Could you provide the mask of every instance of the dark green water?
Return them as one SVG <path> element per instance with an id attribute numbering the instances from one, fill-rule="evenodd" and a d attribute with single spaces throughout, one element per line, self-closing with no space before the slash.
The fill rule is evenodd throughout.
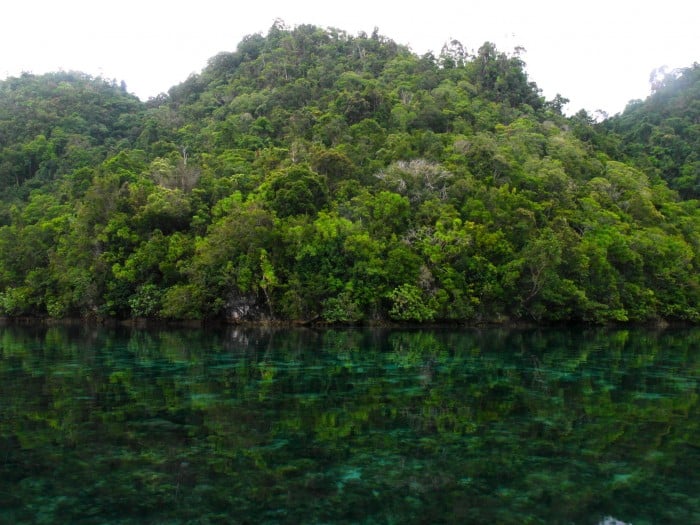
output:
<path id="1" fill-rule="evenodd" d="M 654 331 L 638 329 L 517 331 L 483 330 L 383 331 L 377 330 L 278 331 L 210 330 L 108 330 L 80 327 L 27 328 L 0 326 L 0 523 L 80 523 L 84 524 L 181 523 L 518 523 L 700 523 L 700 329 Z"/>

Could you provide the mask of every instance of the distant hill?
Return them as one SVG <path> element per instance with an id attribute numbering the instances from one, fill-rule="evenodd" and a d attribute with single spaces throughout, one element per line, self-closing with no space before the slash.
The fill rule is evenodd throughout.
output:
<path id="1" fill-rule="evenodd" d="M 0 82 L 0 314 L 8 316 L 192 319 L 342 323 L 431 322 L 604 322 L 700 320 L 700 215 L 697 199 L 697 65 L 665 81 L 647 101 L 630 106 L 623 114 L 598 125 L 584 111 L 569 119 L 562 114 L 563 95 L 547 101 L 528 76 L 518 52 L 504 53 L 487 42 L 472 56 L 456 40 L 446 44 L 439 55 L 419 55 L 379 34 L 357 34 L 305 25 L 291 29 L 276 23 L 267 34 L 244 37 L 234 52 L 215 55 L 201 72 L 144 104 L 116 84 L 77 73 L 26 75 Z"/>
<path id="2" fill-rule="evenodd" d="M 700 64 L 670 73 L 655 85 L 655 92 L 646 100 L 630 104 L 622 114 L 606 121 L 603 125 L 605 130 L 616 135 L 619 141 L 619 150 L 627 160 L 651 175 L 661 177 L 685 198 L 700 198 Z"/>
<path id="3" fill-rule="evenodd" d="M 135 96 L 127 94 L 124 87 L 76 72 L 62 72 L 38 76 L 30 74 L 0 82 L 0 190 L 19 190 L 21 186 L 36 187 L 82 167 L 93 167 L 121 148 L 129 147 L 140 131 L 140 116 L 143 106 Z"/>

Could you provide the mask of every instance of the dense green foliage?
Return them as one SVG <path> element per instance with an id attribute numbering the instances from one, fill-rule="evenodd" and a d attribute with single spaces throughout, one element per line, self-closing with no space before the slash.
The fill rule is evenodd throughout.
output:
<path id="1" fill-rule="evenodd" d="M 235 52 L 216 55 L 201 73 L 144 104 L 119 86 L 79 74 L 27 75 L 0 83 L 0 314 L 21 315 L 303 320 L 354 322 L 380 320 L 474 322 L 511 319 L 603 322 L 666 319 L 700 320 L 700 214 L 697 201 L 698 67 L 667 80 L 647 102 L 632 105 L 623 115 L 597 126 L 584 111 L 569 119 L 562 115 L 563 97 L 547 102 L 527 76 L 520 55 L 502 53 L 486 42 L 473 57 L 457 41 L 446 45 L 439 56 L 419 55 L 377 34 L 355 36 L 305 25 L 290 30 L 277 22 L 267 34 L 245 37 Z"/>
<path id="2" fill-rule="evenodd" d="M 691 67 L 673 72 L 653 83 L 654 94 L 645 102 L 639 101 L 631 103 L 623 114 L 607 120 L 603 125 L 606 130 L 614 133 L 619 149 L 627 159 L 654 177 L 661 177 L 685 197 L 700 198 L 700 64 L 696 63 Z"/>

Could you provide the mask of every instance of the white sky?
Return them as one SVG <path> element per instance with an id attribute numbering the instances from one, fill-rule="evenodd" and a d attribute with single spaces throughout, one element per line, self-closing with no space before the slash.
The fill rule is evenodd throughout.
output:
<path id="1" fill-rule="evenodd" d="M 271 0 L 246 1 L 204 0 L 178 2 L 171 0 L 8 0 L 0 11 L 0 78 L 19 75 L 23 70 L 38 73 L 60 70 L 76 70 L 126 82 L 129 90 L 145 100 L 200 72 L 209 58 L 222 51 L 233 51 L 243 36 L 258 32 L 265 34 L 276 18 L 282 18 L 290 27 L 305 23 L 342 29 L 354 34 L 378 27 L 380 33 L 420 54 L 432 50 L 437 56 L 444 42 L 455 37 L 469 50 L 476 50 L 486 39 L 495 43 L 499 50 L 510 52 L 516 46 L 524 46 L 528 73 L 549 99 L 558 92 L 571 100 L 566 112 L 603 110 L 612 115 L 623 110 L 628 101 L 649 95 L 649 74 L 657 66 L 686 67 L 700 60 L 700 3 L 693 0 L 636 1 L 620 0 L 555 1 L 547 0 L 452 0 L 436 1 L 354 0 L 344 2 Z"/>

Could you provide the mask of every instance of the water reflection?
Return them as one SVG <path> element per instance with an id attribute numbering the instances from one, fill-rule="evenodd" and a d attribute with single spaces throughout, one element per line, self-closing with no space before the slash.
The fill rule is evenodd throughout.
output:
<path id="1" fill-rule="evenodd" d="M 31 328 L 0 326 L 0 523 L 356 523 L 700 523 L 700 443 L 698 397 L 700 330 L 558 330 L 536 331 L 476 330 L 391 331 L 387 330 L 137 330 L 78 327 Z"/>

